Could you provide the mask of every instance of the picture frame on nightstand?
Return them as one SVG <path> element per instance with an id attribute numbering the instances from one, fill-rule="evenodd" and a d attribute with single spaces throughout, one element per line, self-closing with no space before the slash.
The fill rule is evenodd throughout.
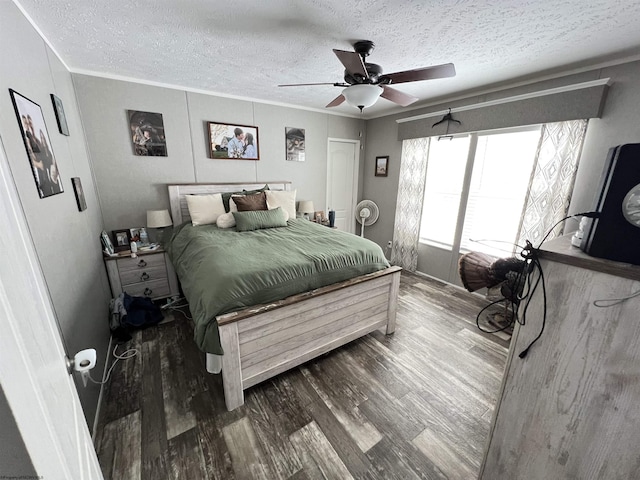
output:
<path id="1" fill-rule="evenodd" d="M 118 252 L 124 251 L 130 249 L 131 241 L 131 233 L 129 229 L 121 229 L 112 231 L 113 241 L 115 251 Z"/>

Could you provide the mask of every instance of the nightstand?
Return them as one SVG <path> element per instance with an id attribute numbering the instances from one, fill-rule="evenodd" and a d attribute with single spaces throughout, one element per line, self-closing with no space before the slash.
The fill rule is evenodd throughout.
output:
<path id="1" fill-rule="evenodd" d="M 174 270 L 165 251 L 161 247 L 151 251 L 138 252 L 136 258 L 131 258 L 131 256 L 105 257 L 105 263 L 111 287 L 112 295 L 115 299 L 123 291 L 132 296 L 144 296 L 153 299 L 157 299 L 179 295 L 178 281 Z"/>

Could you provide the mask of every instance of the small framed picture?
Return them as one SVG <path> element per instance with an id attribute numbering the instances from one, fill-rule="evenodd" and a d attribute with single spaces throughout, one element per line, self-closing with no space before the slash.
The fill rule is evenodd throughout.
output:
<path id="1" fill-rule="evenodd" d="M 388 174 L 388 168 L 389 156 L 376 156 L 375 171 L 375 176 L 379 176 L 386 177 Z"/>
<path id="2" fill-rule="evenodd" d="M 87 209 L 87 206 L 80 178 L 78 177 L 72 177 L 71 179 L 79 211 L 83 211 Z"/>
<path id="3" fill-rule="evenodd" d="M 286 161 L 305 161 L 305 129 L 288 127 L 285 127 L 286 155 Z"/>
<path id="4" fill-rule="evenodd" d="M 66 117 L 61 99 L 54 94 L 50 94 L 52 101 L 57 122 L 60 133 L 66 136 L 69 136 L 69 132 Z"/>
<path id="5" fill-rule="evenodd" d="M 124 229 L 122 230 L 116 230 L 112 231 L 113 238 L 115 251 L 118 252 L 130 249 L 131 240 L 130 235 L 130 229 Z"/>
<path id="6" fill-rule="evenodd" d="M 138 228 L 133 228 L 129 229 L 130 235 L 130 240 L 131 242 L 135 242 L 139 244 L 141 243 L 142 231 L 144 230 L 143 226 Z"/>
<path id="7" fill-rule="evenodd" d="M 323 223 L 325 220 L 325 216 L 324 211 L 318 211 L 314 212 L 314 219 L 316 223 Z"/>

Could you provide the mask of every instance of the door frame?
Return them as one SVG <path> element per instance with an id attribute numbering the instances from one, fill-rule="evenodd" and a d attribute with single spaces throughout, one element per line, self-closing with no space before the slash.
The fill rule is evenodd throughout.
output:
<path id="1" fill-rule="evenodd" d="M 103 478 L 91 437 L 83 415 L 79 398 L 72 379 L 66 370 L 65 352 L 50 298 L 7 158 L 3 143 L 0 138 L 0 217 L 3 223 L 3 244 L 14 253 L 3 257 L 5 275 L 0 275 L 0 343 L 0 357 L 5 368 L 0 365 L 0 382 L 23 442 L 36 472 L 52 478 L 72 478 L 75 472 L 82 472 L 84 478 Z M 64 405 L 74 411 L 75 423 L 62 431 L 52 419 L 56 405 L 46 405 L 45 387 L 50 390 L 51 385 L 59 389 L 61 399 L 71 399 L 72 405 Z M 15 277 L 29 287 L 21 290 L 29 293 L 31 305 L 36 301 L 45 315 L 27 324 L 21 315 L 25 310 L 21 304 L 22 296 L 15 297 L 10 293 L 15 290 Z M 37 344 L 32 333 L 34 329 L 39 330 L 41 335 L 48 337 L 54 356 L 59 356 L 59 363 L 51 364 L 43 357 L 31 354 Z M 45 365 L 52 382 L 48 385 L 42 385 L 36 373 L 37 369 L 41 372 Z M 69 458 L 67 454 L 69 446 L 60 445 L 62 441 L 74 443 L 78 451 L 76 458 Z"/>
<path id="2" fill-rule="evenodd" d="M 330 181 L 332 164 L 331 159 L 331 142 L 350 143 L 355 145 L 354 157 L 353 180 L 352 191 L 351 210 L 349 213 L 351 220 L 347 222 L 348 227 L 347 231 L 350 233 L 355 233 L 355 224 L 354 213 L 358 200 L 358 193 L 360 162 L 360 140 L 338 138 L 334 137 L 328 137 L 327 142 L 327 182 L 324 208 L 326 212 L 330 206 L 328 204 L 331 185 Z"/>

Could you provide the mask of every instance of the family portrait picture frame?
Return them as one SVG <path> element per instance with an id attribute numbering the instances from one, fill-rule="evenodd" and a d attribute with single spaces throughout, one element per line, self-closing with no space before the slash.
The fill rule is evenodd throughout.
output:
<path id="1" fill-rule="evenodd" d="M 64 192 L 60 173 L 55 156 L 53 152 L 52 145 L 40 105 L 34 102 L 13 89 L 9 89 L 10 94 L 26 151 L 35 182 L 40 198 L 44 198 Z"/>
<path id="2" fill-rule="evenodd" d="M 377 156 L 375 162 L 375 176 L 384 177 L 388 177 L 388 168 L 389 156 Z"/>
<path id="3" fill-rule="evenodd" d="M 215 159 L 256 160 L 260 160 L 259 151 L 258 127 L 254 126 L 231 124 L 215 122 L 207 122 L 207 135 L 210 158 Z"/>

